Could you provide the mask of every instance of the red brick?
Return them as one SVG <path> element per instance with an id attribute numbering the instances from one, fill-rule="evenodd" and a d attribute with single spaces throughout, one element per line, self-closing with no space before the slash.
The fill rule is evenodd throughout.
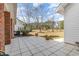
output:
<path id="1" fill-rule="evenodd" d="M 4 31 L 5 33 L 4 28 L 4 24 L 5 26 L 4 21 L 4 4 L 2 3 L 0 3 L 0 50 L 3 51 L 5 50 L 5 38 Z"/>
<path id="2" fill-rule="evenodd" d="M 10 16 L 10 12 L 5 11 L 4 13 L 5 25 L 5 44 L 10 44 L 11 42 L 11 21 Z"/>

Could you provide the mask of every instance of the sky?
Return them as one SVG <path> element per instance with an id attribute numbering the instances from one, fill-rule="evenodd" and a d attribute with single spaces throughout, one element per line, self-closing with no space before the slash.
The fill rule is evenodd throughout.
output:
<path id="1" fill-rule="evenodd" d="M 51 22 L 53 19 L 54 21 L 60 21 L 60 20 L 64 20 L 64 16 L 57 13 L 56 13 L 56 9 L 58 7 L 59 3 L 53 3 L 51 4 L 51 3 L 18 3 L 18 5 L 17 6 L 18 8 L 17 8 L 17 18 L 25 22 L 29 22 L 28 18 L 30 18 L 30 21 L 31 23 L 36 21 L 34 17 L 39 17 L 39 20 L 41 22 L 40 18 L 43 17 L 42 21 L 46 22 L 45 21 L 48 21 L 48 19 L 51 19 Z M 32 17 L 28 17 L 28 15 L 32 16 Z M 30 11 L 31 15 L 29 13 L 28 11 Z M 33 10 L 36 10 L 36 11 L 33 11 Z M 39 10 L 37 11 L 37 10 Z"/>

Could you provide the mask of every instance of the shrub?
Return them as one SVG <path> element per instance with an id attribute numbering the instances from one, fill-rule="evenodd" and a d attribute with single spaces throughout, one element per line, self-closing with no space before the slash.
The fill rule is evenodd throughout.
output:
<path id="1" fill-rule="evenodd" d="M 35 33 L 35 36 L 38 36 L 38 33 Z"/>
<path id="2" fill-rule="evenodd" d="M 45 35 L 46 40 L 49 40 L 50 39 L 49 36 Z"/>

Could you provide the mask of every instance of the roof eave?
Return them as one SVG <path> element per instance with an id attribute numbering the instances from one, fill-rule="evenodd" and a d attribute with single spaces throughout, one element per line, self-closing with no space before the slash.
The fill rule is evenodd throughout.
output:
<path id="1" fill-rule="evenodd" d="M 59 3 L 58 9 L 57 7 L 56 12 L 61 14 L 64 15 L 64 8 L 69 4 L 65 3 L 61 3 L 60 5 Z"/>

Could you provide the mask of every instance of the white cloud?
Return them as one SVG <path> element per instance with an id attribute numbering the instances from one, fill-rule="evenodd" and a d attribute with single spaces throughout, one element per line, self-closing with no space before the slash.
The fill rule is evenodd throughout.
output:
<path id="1" fill-rule="evenodd" d="M 17 10 L 17 17 L 24 15 L 25 11 L 24 13 L 25 9 L 24 7 L 18 7 Z"/>
<path id="2" fill-rule="evenodd" d="M 47 12 L 47 15 L 50 15 L 50 12 Z"/>
<path id="3" fill-rule="evenodd" d="M 48 18 L 52 18 L 53 16 L 54 15 L 50 15 L 49 17 L 48 15 Z"/>
<path id="4" fill-rule="evenodd" d="M 41 4 L 43 3 L 33 3 L 33 6 L 36 7 L 37 7 Z"/>
<path id="5" fill-rule="evenodd" d="M 57 16 L 61 16 L 62 15 L 58 13 L 54 14 Z"/>
<path id="6" fill-rule="evenodd" d="M 26 8 L 24 7 L 18 7 L 22 10 L 24 10 Z"/>
<path id="7" fill-rule="evenodd" d="M 60 21 L 64 20 L 64 17 L 62 17 L 57 20 Z"/>
<path id="8" fill-rule="evenodd" d="M 34 3 L 33 5 L 34 7 L 38 7 L 40 5 L 38 3 Z"/>
<path id="9" fill-rule="evenodd" d="M 49 8 L 57 7 L 58 6 L 58 2 L 57 4 L 55 3 L 51 4 L 50 4 Z"/>

